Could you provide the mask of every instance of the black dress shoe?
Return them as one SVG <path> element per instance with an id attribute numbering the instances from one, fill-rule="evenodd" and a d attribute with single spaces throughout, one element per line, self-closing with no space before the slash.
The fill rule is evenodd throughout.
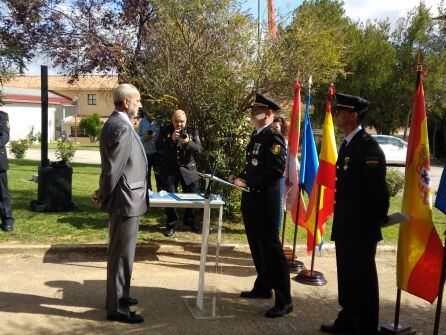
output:
<path id="1" fill-rule="evenodd" d="M 166 228 L 164 232 L 164 236 L 167 237 L 168 237 L 172 236 L 174 232 L 174 228 L 172 227 L 170 227 L 166 226 Z"/>
<path id="2" fill-rule="evenodd" d="M 11 224 L 2 224 L 1 227 L 2 230 L 7 232 L 11 232 L 13 229 L 13 225 Z"/>
<path id="3" fill-rule="evenodd" d="M 321 331 L 326 333 L 333 334 L 354 334 L 356 327 L 344 327 L 336 326 L 335 324 L 327 325 L 322 324 L 320 328 Z"/>
<path id="4" fill-rule="evenodd" d="M 144 317 L 141 315 L 137 314 L 134 312 L 130 312 L 130 315 L 107 315 L 107 319 L 111 321 L 115 321 L 125 323 L 131 324 L 142 323 L 144 322 Z"/>
<path id="5" fill-rule="evenodd" d="M 133 306 L 138 304 L 139 303 L 137 299 L 129 297 L 128 299 L 121 299 L 120 301 L 122 305 L 127 306 Z"/>
<path id="6" fill-rule="evenodd" d="M 271 318 L 281 317 L 293 311 L 293 305 L 294 304 L 290 303 L 289 304 L 278 306 L 277 305 L 267 311 L 265 314 L 266 317 Z"/>
<path id="7" fill-rule="evenodd" d="M 272 298 L 272 292 L 270 291 L 262 291 L 254 290 L 254 289 L 250 291 L 244 291 L 240 293 L 240 297 L 250 299 L 268 299 Z"/>

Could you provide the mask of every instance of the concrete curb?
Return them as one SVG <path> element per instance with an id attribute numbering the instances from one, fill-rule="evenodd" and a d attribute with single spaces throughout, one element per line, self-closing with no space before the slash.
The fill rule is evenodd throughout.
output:
<path id="1" fill-rule="evenodd" d="M 106 257 L 107 251 L 107 244 L 84 244 L 80 245 L 62 244 L 53 245 L 41 244 L 32 244 L 28 245 L 22 244 L 4 244 L 0 246 L 0 255 L 9 255 L 13 254 L 41 256 L 57 256 L 66 257 L 78 255 L 79 256 L 85 256 Z M 183 242 L 179 242 L 174 244 L 162 243 L 138 244 L 136 251 L 136 256 L 152 256 L 157 254 L 176 253 L 189 252 L 196 253 L 200 253 L 201 247 L 199 243 Z M 220 253 L 223 255 L 227 254 L 242 253 L 250 254 L 249 246 L 245 244 L 225 244 L 220 247 Z M 378 252 L 397 252 L 397 247 L 396 245 L 378 244 Z M 323 246 L 323 252 L 331 253 L 335 252 L 335 247 L 334 243 L 328 243 Z M 297 253 L 306 253 L 306 245 L 300 244 L 296 246 Z M 209 255 L 215 254 L 215 246 L 210 245 L 208 249 Z M 292 248 L 292 245 L 286 245 L 286 247 Z"/>

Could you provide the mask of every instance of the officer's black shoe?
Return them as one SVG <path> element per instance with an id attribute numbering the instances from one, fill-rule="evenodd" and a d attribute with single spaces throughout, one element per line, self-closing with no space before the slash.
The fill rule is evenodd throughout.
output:
<path id="1" fill-rule="evenodd" d="M 13 229 L 13 224 L 2 224 L 1 227 L 2 230 L 7 232 L 11 232 Z"/>
<path id="2" fill-rule="evenodd" d="M 172 226 L 166 226 L 166 228 L 164 232 L 164 236 L 167 237 L 169 237 L 173 235 L 174 231 L 174 227 Z"/>
<path id="3" fill-rule="evenodd" d="M 115 321 L 125 323 L 131 324 L 142 323 L 144 322 L 144 317 L 141 315 L 137 314 L 134 312 L 130 312 L 130 314 L 128 315 L 107 315 L 107 319 L 111 321 Z"/>
<path id="4" fill-rule="evenodd" d="M 270 291 L 262 291 L 254 289 L 250 291 L 244 291 L 240 293 L 240 297 L 250 299 L 268 299 L 272 298 L 272 292 Z"/>
<path id="5" fill-rule="evenodd" d="M 121 304 L 125 306 L 133 306 L 138 304 L 140 302 L 137 299 L 129 297 L 128 299 L 124 299 L 120 300 Z"/>
<path id="6" fill-rule="evenodd" d="M 356 327 L 341 327 L 334 324 L 328 325 L 322 324 L 320 328 L 321 331 L 326 333 L 333 334 L 355 334 L 355 331 Z"/>
<path id="7" fill-rule="evenodd" d="M 290 303 L 289 303 L 285 305 L 277 305 L 270 309 L 265 313 L 265 317 L 272 318 L 281 317 L 293 311 L 293 305 L 291 301 Z"/>

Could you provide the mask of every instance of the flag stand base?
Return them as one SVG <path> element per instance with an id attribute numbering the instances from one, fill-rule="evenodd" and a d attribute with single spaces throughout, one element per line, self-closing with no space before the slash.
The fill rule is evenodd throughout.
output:
<path id="1" fill-rule="evenodd" d="M 287 261 L 289 270 L 298 274 L 303 270 L 306 270 L 306 268 L 303 262 L 296 260 L 292 261 Z"/>
<path id="2" fill-rule="evenodd" d="M 412 329 L 412 327 L 399 324 L 398 325 L 397 329 L 395 329 L 394 324 L 395 323 L 391 323 L 383 326 L 381 326 L 380 333 L 380 335 L 396 335 L 394 334 L 401 335 L 415 335 L 416 331 Z"/>
<path id="3" fill-rule="evenodd" d="M 327 282 L 326 278 L 324 277 L 323 273 L 322 273 L 318 271 L 312 271 L 307 269 L 303 269 L 305 270 L 300 271 L 298 275 L 293 279 L 298 282 L 306 285 L 317 286 L 322 286 L 326 284 Z"/>

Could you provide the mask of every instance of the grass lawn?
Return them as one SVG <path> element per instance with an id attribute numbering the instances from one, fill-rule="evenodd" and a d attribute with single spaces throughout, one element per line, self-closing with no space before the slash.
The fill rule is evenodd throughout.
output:
<path id="1" fill-rule="evenodd" d="M 97 189 L 100 170 L 99 165 L 73 164 L 73 200 L 78 208 L 72 212 L 56 213 L 37 213 L 30 210 L 30 200 L 37 200 L 37 183 L 30 181 L 31 175 L 37 173 L 39 163 L 35 161 L 17 160 L 11 160 L 8 175 L 8 181 L 13 200 L 13 207 L 15 219 L 15 230 L 11 233 L 0 232 L 0 243 L 34 243 L 53 244 L 106 243 L 108 238 L 108 228 L 107 213 L 101 211 L 90 201 L 90 195 Z M 176 232 L 172 238 L 166 238 L 162 235 L 164 224 L 164 211 L 160 209 L 152 209 L 142 217 L 138 242 L 145 243 L 152 241 L 165 242 L 174 240 L 183 241 L 201 241 L 201 236 L 182 229 Z M 233 221 L 224 221 L 225 230 L 222 237 L 224 243 L 247 243 L 242 222 L 238 219 Z M 446 216 L 434 208 L 434 221 L 441 236 L 446 228 Z M 384 243 L 390 244 L 396 241 L 398 234 L 398 226 L 384 229 Z M 292 243 L 294 227 L 288 217 L 286 243 Z M 401 196 L 391 199 L 391 214 L 401 208 Z M 299 227 L 298 234 L 299 243 L 306 243 L 306 235 L 303 229 Z M 329 240 L 331 232 L 331 220 L 325 231 L 326 240 Z"/>
<path id="2" fill-rule="evenodd" d="M 77 150 L 99 150 L 99 143 L 74 143 L 74 148 Z M 48 144 L 48 148 L 51 149 L 56 149 L 57 147 L 57 143 L 53 142 L 49 143 Z M 33 144 L 29 147 L 34 148 L 41 148 L 41 145 L 39 144 Z"/>

